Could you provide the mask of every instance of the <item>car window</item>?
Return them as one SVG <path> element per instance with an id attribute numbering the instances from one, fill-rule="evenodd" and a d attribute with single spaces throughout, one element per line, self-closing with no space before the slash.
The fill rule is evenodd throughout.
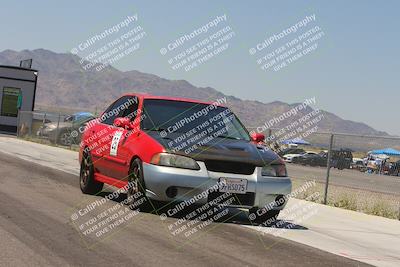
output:
<path id="1" fill-rule="evenodd" d="M 74 116 L 72 115 L 68 115 L 70 116 L 65 117 L 64 121 L 67 122 L 72 122 L 74 120 Z"/>
<path id="2" fill-rule="evenodd" d="M 105 124 L 112 125 L 115 119 L 119 117 L 131 117 L 131 119 L 134 119 L 138 106 L 138 101 L 137 97 L 131 96 L 123 96 L 112 104 L 103 114 L 101 117 L 102 122 Z"/>
<path id="3" fill-rule="evenodd" d="M 74 125 L 80 125 L 96 118 L 93 116 L 84 116 L 77 118 L 74 122 L 73 121 Z"/>
<path id="4" fill-rule="evenodd" d="M 205 125 L 212 131 L 208 134 L 217 134 L 215 135 L 222 138 L 241 139 L 250 141 L 250 138 L 246 130 L 234 114 L 227 107 L 215 107 L 211 109 L 209 105 L 204 104 L 180 101 L 149 99 L 144 101 L 144 106 L 143 111 L 145 116 L 141 123 L 142 129 L 154 131 L 161 130 L 165 130 L 171 133 L 181 134 L 191 131 Z M 207 138 L 206 134 L 203 138 Z"/>
<path id="5" fill-rule="evenodd" d="M 82 113 L 78 113 L 71 115 L 73 116 L 73 120 L 77 122 L 85 120 L 92 118 L 94 118 L 94 115 L 88 112 L 80 112 Z"/>
<path id="6" fill-rule="evenodd" d="M 127 102 L 128 104 L 127 108 L 125 109 L 121 116 L 122 117 L 126 117 L 130 118 L 131 121 L 134 120 L 137 114 L 138 106 L 138 98 L 136 97 L 129 97 L 128 100 L 131 100 Z"/>

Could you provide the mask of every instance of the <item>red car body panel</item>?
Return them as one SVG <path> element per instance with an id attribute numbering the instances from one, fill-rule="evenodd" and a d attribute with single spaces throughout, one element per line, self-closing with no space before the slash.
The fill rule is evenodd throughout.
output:
<path id="1" fill-rule="evenodd" d="M 225 138 L 213 138 L 207 145 L 206 149 L 201 148 L 187 153 L 171 149 L 173 134 L 169 137 L 163 135 L 164 119 L 167 123 L 169 106 L 163 106 L 166 113 L 164 118 L 155 124 L 149 116 L 143 124 L 146 130 L 141 129 L 141 122 L 145 115 L 142 111 L 145 99 L 153 99 L 188 102 L 198 104 L 225 107 L 217 103 L 199 101 L 191 99 L 148 95 L 144 94 L 126 94 L 115 100 L 99 118 L 88 123 L 82 137 L 79 159 L 81 163 L 84 153 L 88 153 L 91 157 L 94 169 L 93 177 L 96 181 L 120 188 L 126 187 L 128 183 L 128 175 L 131 170 L 131 164 L 137 157 L 141 160 L 146 193 L 149 198 L 164 201 L 191 199 L 202 190 L 206 190 L 205 185 L 209 183 L 216 183 L 222 177 L 228 177 L 247 181 L 246 204 L 238 203 L 232 205 L 243 207 L 262 207 L 275 200 L 276 195 L 289 194 L 291 190 L 291 181 L 286 174 L 272 177 L 262 177 L 261 169 L 266 163 L 283 167 L 286 173 L 284 162 L 273 152 L 263 148 L 264 134 L 254 134 L 239 139 Z M 196 162 L 198 168 L 184 168 L 159 164 L 151 161 L 154 155 L 163 152 L 191 158 Z M 167 194 L 170 187 L 176 188 L 176 197 Z M 243 126 L 243 131 L 248 132 L 238 119 L 237 123 Z M 208 200 L 204 198 L 200 201 L 204 202 Z M 153 123 L 148 125 L 149 119 Z M 284 205 L 277 208 L 282 209 Z M 232 163 L 239 167 L 234 167 Z"/>
<path id="2" fill-rule="evenodd" d="M 216 103 L 204 102 L 191 99 L 156 96 L 141 94 L 127 94 L 120 97 L 129 96 L 133 96 L 138 97 L 138 113 L 135 119 L 131 124 L 131 131 L 123 128 L 98 122 L 86 129 L 83 135 L 79 156 L 79 160 L 82 161 L 82 154 L 85 148 L 91 148 L 96 143 L 95 149 L 90 149 L 90 153 L 92 157 L 95 172 L 94 176 L 96 180 L 121 188 L 127 185 L 127 178 L 131 163 L 134 158 L 138 157 L 144 162 L 149 163 L 154 155 L 166 151 L 164 147 L 145 132 L 140 129 L 140 117 L 144 99 L 158 99 L 189 102 L 205 104 L 214 104 Z M 110 155 L 111 143 L 113 137 L 117 131 L 122 131 L 122 135 L 118 147 L 118 156 L 114 156 Z"/>

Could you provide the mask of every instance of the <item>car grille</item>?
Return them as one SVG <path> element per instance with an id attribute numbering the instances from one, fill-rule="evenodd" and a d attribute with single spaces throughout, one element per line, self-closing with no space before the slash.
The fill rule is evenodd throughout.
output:
<path id="1" fill-rule="evenodd" d="M 206 160 L 205 163 L 207 170 L 217 172 L 230 173 L 239 174 L 243 174 L 248 175 L 253 174 L 255 169 L 255 165 L 250 164 L 246 163 L 234 162 L 224 161 L 210 160 Z"/>
<path id="2" fill-rule="evenodd" d="M 236 194 L 232 193 L 231 196 L 235 198 L 234 199 L 232 203 L 230 203 L 230 205 L 235 206 L 254 206 L 255 196 L 255 194 L 251 192 L 247 192 L 246 194 Z M 209 202 L 219 197 L 224 194 L 226 193 L 222 192 L 210 192 L 208 196 L 208 200 Z M 216 203 L 217 205 L 222 203 L 227 200 L 231 198 L 229 197 L 230 198 L 222 199 L 220 203 Z"/>

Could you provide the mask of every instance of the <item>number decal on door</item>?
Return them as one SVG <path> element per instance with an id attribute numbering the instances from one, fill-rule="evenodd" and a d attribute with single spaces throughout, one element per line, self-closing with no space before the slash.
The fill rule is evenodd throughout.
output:
<path id="1" fill-rule="evenodd" d="M 113 156 L 117 156 L 118 150 L 118 148 L 119 142 L 123 133 L 122 131 L 119 131 L 115 133 L 112 140 L 110 151 L 110 155 Z"/>

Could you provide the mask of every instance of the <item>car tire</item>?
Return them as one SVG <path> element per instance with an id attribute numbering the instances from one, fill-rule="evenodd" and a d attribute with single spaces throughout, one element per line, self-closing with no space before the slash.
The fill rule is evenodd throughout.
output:
<path id="1" fill-rule="evenodd" d="M 89 153 L 84 153 L 81 164 L 80 173 L 80 187 L 82 192 L 86 194 L 97 194 L 102 191 L 103 187 L 104 184 L 95 180 L 94 177 L 94 170 L 93 163 L 91 157 Z"/>
<path id="2" fill-rule="evenodd" d="M 150 201 L 146 196 L 146 187 L 145 185 L 142 165 L 142 161 L 138 158 L 135 158 L 131 164 L 128 176 L 127 200 L 126 202 L 130 209 L 134 210 L 139 209 L 140 211 L 144 211 L 149 209 L 151 205 L 150 206 Z"/>
<path id="3" fill-rule="evenodd" d="M 278 215 L 279 217 L 280 210 L 270 210 L 260 216 L 256 213 L 259 209 L 258 207 L 254 207 L 250 209 L 249 210 L 249 218 L 250 222 L 255 223 L 261 225 L 263 224 L 267 226 L 275 225 L 277 221 Z"/>
<path id="4" fill-rule="evenodd" d="M 57 137 L 57 144 L 63 145 L 64 146 L 68 146 L 72 145 L 72 137 L 68 130 L 61 130 Z"/>

